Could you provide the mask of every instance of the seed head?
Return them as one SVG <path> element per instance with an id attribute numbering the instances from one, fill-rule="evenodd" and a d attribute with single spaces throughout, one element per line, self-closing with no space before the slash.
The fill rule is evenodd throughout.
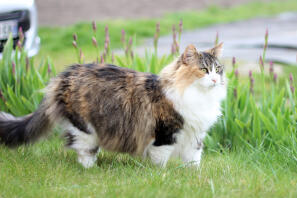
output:
<path id="1" fill-rule="evenodd" d="M 159 35 L 160 37 L 160 25 L 159 21 L 156 25 L 156 32 L 154 36 L 154 46 L 155 50 L 157 50 Z"/>
<path id="2" fill-rule="evenodd" d="M 95 47 L 97 48 L 98 46 L 98 44 L 96 39 L 93 35 L 92 40 L 92 42 Z"/>
<path id="3" fill-rule="evenodd" d="M 157 49 L 158 43 L 158 36 L 157 32 L 154 36 L 154 48 Z"/>
<path id="4" fill-rule="evenodd" d="M 179 39 L 178 37 L 179 41 L 179 43 L 181 39 L 181 35 L 183 30 L 183 22 L 181 18 L 179 25 L 178 33 Z"/>
<path id="5" fill-rule="evenodd" d="M 48 74 L 52 74 L 51 73 L 52 69 L 51 71 L 51 66 L 48 62 Z"/>
<path id="6" fill-rule="evenodd" d="M 175 44 L 176 48 L 176 52 L 179 53 L 179 45 L 177 41 Z"/>
<path id="7" fill-rule="evenodd" d="M 254 91 L 254 78 L 252 75 L 250 78 L 250 91 L 253 95 Z"/>
<path id="8" fill-rule="evenodd" d="M 156 25 L 156 32 L 159 36 L 160 32 L 160 22 L 157 22 Z"/>
<path id="9" fill-rule="evenodd" d="M 104 51 L 106 51 L 107 53 L 109 45 L 108 44 L 106 41 L 104 44 Z"/>
<path id="10" fill-rule="evenodd" d="M 277 73 L 274 73 L 273 77 L 274 83 L 277 83 L 278 76 Z"/>
<path id="11" fill-rule="evenodd" d="M 289 76 L 290 86 L 292 92 L 293 94 L 295 90 L 293 80 L 294 82 L 293 75 L 291 72 Z"/>
<path id="12" fill-rule="evenodd" d="M 105 28 L 105 43 L 104 47 L 106 52 L 109 52 L 109 46 L 110 42 L 109 31 L 108 25 L 106 25 Z"/>
<path id="13" fill-rule="evenodd" d="M 77 34 L 75 32 L 73 35 L 73 40 L 76 41 L 77 41 Z"/>
<path id="14" fill-rule="evenodd" d="M 19 27 L 18 33 L 19 37 L 19 39 L 22 43 L 24 39 L 24 35 L 22 27 Z"/>
<path id="15" fill-rule="evenodd" d="M 79 50 L 79 55 L 80 61 L 83 61 L 84 57 L 84 55 L 82 51 L 82 49 Z"/>
<path id="16" fill-rule="evenodd" d="M 237 98 L 237 88 L 234 88 L 233 93 L 234 97 Z"/>
<path id="17" fill-rule="evenodd" d="M 216 46 L 219 42 L 219 35 L 218 31 L 216 33 L 215 44 Z"/>
<path id="18" fill-rule="evenodd" d="M 235 68 L 236 60 L 236 58 L 234 56 L 232 59 L 232 67 Z"/>
<path id="19" fill-rule="evenodd" d="M 129 40 L 129 46 L 132 47 L 133 41 L 132 37 L 130 37 Z"/>
<path id="20" fill-rule="evenodd" d="M 106 25 L 105 28 L 105 34 L 108 34 L 109 30 L 108 25 Z"/>
<path id="21" fill-rule="evenodd" d="M 252 72 L 253 71 L 249 70 L 249 78 L 253 77 L 252 76 Z"/>
<path id="22" fill-rule="evenodd" d="M 123 28 L 121 31 L 121 41 L 124 46 L 125 44 L 125 31 Z"/>
<path id="23" fill-rule="evenodd" d="M 176 40 L 176 29 L 175 25 L 172 25 L 173 39 L 174 43 Z"/>
<path id="24" fill-rule="evenodd" d="M 103 64 L 104 64 L 104 58 L 102 54 L 101 56 L 100 63 Z"/>
<path id="25" fill-rule="evenodd" d="M 12 73 L 14 76 L 15 72 L 15 66 L 16 68 L 15 62 L 12 62 Z"/>
<path id="26" fill-rule="evenodd" d="M 73 47 L 77 49 L 77 45 L 76 41 L 73 41 L 72 43 Z"/>
<path id="27" fill-rule="evenodd" d="M 179 34 L 181 34 L 183 30 L 183 20 L 181 18 L 179 25 Z"/>
<path id="28" fill-rule="evenodd" d="M 293 84 L 293 76 L 291 72 L 289 76 L 290 84 Z"/>
<path id="29" fill-rule="evenodd" d="M 268 32 L 268 28 L 266 28 L 265 36 L 264 49 L 264 53 L 266 51 L 268 44 L 268 39 L 269 33 Z"/>
<path id="30" fill-rule="evenodd" d="M 126 55 L 129 56 L 129 54 L 132 48 L 133 41 L 132 37 L 129 37 L 129 41 L 127 46 L 125 50 Z"/>
<path id="31" fill-rule="evenodd" d="M 130 51 L 130 55 L 133 61 L 134 58 L 134 54 L 133 50 Z"/>
<path id="32" fill-rule="evenodd" d="M 103 57 L 105 61 L 107 58 L 107 52 L 105 51 L 103 51 Z"/>
<path id="33" fill-rule="evenodd" d="M 236 69 L 234 75 L 235 73 L 235 76 L 238 80 L 239 74 L 239 73 L 238 69 Z"/>
<path id="34" fill-rule="evenodd" d="M 265 40 L 267 40 L 269 35 L 269 32 L 267 27 L 266 29 L 265 36 Z"/>
<path id="35" fill-rule="evenodd" d="M 2 90 L 0 88 L 0 98 L 4 103 L 5 101 L 5 100 Z"/>
<path id="36" fill-rule="evenodd" d="M 20 51 L 22 48 L 22 42 L 19 40 L 18 39 L 17 46 Z"/>
<path id="37" fill-rule="evenodd" d="M 94 32 L 95 34 L 97 30 L 97 26 L 95 21 L 92 21 L 92 28 Z"/>
<path id="38" fill-rule="evenodd" d="M 260 56 L 259 61 L 259 63 L 261 71 L 264 71 L 264 64 L 262 56 Z"/>

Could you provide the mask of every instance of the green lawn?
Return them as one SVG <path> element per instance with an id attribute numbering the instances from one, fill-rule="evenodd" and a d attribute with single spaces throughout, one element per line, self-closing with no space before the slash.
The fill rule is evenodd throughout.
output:
<path id="1" fill-rule="evenodd" d="M 230 8 L 221 8 L 212 6 L 207 9 L 196 12 L 192 11 L 173 13 L 169 13 L 160 18 L 127 20 L 117 20 L 99 21 L 97 22 L 98 30 L 95 36 L 97 39 L 99 46 L 103 47 L 104 39 L 104 27 L 108 24 L 111 41 L 111 45 L 113 49 L 122 47 L 121 41 L 121 31 L 123 28 L 126 32 L 126 40 L 131 36 L 137 39 L 136 43 L 140 44 L 144 38 L 151 38 L 154 36 L 156 23 L 160 21 L 161 31 L 161 35 L 171 34 L 173 23 L 177 26 L 181 18 L 183 21 L 183 28 L 186 30 L 193 29 L 219 23 L 224 23 L 252 18 L 254 17 L 274 15 L 287 11 L 297 11 L 297 0 L 275 0 L 264 3 L 265 2 L 253 2 Z M 76 61 L 76 59 L 72 45 L 72 37 L 73 33 L 77 33 L 78 37 L 78 45 L 83 51 L 87 61 L 91 61 L 95 60 L 94 56 L 95 50 L 92 46 L 91 38 L 94 34 L 91 27 L 91 21 L 63 27 L 39 27 L 39 34 L 41 38 L 41 49 L 36 58 L 39 62 L 44 59 L 44 57 L 50 56 L 53 60 L 54 65 L 59 69 Z"/>
<path id="2" fill-rule="evenodd" d="M 76 161 L 76 154 L 72 151 L 64 149 L 63 142 L 56 135 L 52 135 L 49 139 L 30 146 L 10 149 L 0 145 L 0 197 L 138 197 L 241 197 L 293 197 L 297 197 L 297 138 L 296 134 L 297 112 L 296 102 L 297 93 L 292 94 L 287 83 L 289 73 L 293 72 L 295 81 L 291 83 L 296 85 L 297 71 L 295 66 L 285 66 L 284 75 L 279 77 L 279 82 L 274 84 L 272 79 L 261 77 L 261 74 L 255 74 L 255 96 L 249 92 L 249 81 L 246 77 L 238 79 L 234 76 L 234 70 L 230 73 L 228 98 L 223 104 L 224 115 L 212 129 L 211 134 L 205 142 L 207 148 L 205 152 L 199 169 L 187 167 L 177 160 L 170 161 L 168 167 L 163 169 L 154 166 L 148 161 L 131 157 L 127 155 L 103 152 L 98 155 L 98 163 L 94 168 L 84 169 Z M 52 65 L 43 58 L 48 55 L 52 58 L 55 67 L 60 70 L 65 66 L 77 61 L 71 45 L 73 31 L 78 33 L 78 46 L 82 47 L 87 60 L 95 60 L 95 50 L 91 45 L 91 38 L 93 34 L 89 23 L 83 23 L 67 27 L 55 28 L 40 28 L 40 34 L 42 41 L 41 53 L 34 59 L 45 62 L 39 67 L 34 67 L 36 62 L 27 69 L 24 52 L 20 56 L 21 60 L 17 60 L 18 55 L 11 59 L 12 42 L 8 54 L 4 61 L 0 62 L 1 75 L 0 84 L 5 100 L 0 100 L 0 110 L 12 112 L 16 115 L 22 115 L 35 110 L 42 97 L 38 90 L 43 88 L 50 77 L 54 72 L 49 73 L 48 65 Z M 109 24 L 112 48 L 121 47 L 120 40 L 120 32 L 123 27 L 129 35 L 137 34 L 137 39 L 139 44 L 143 38 L 150 37 L 154 34 L 154 28 L 157 21 L 161 21 L 161 34 L 169 34 L 172 24 L 177 23 L 179 19 L 183 18 L 185 30 L 200 27 L 219 22 L 225 22 L 249 18 L 254 16 L 275 14 L 284 11 L 297 10 L 297 1 L 290 0 L 266 3 L 253 3 L 229 9 L 213 8 L 196 13 L 192 12 L 169 14 L 159 19 L 98 22 L 97 40 L 101 46 L 103 41 L 104 23 Z M 116 64 L 123 66 L 128 66 L 139 71 L 149 71 L 155 73 L 172 60 L 173 56 L 165 56 L 159 59 L 154 54 L 150 54 L 145 57 L 139 57 L 135 54 L 134 59 L 116 56 Z M 17 67 L 9 67 L 13 60 Z M 20 84 L 18 79 L 24 80 Z M 109 54 L 108 61 L 112 60 Z"/>
<path id="3" fill-rule="evenodd" d="M 85 170 L 76 161 L 76 153 L 64 149 L 62 141 L 55 136 L 48 140 L 26 148 L 22 147 L 15 150 L 10 150 L 4 147 L 0 147 L 0 197 L 124 197 L 238 197 L 293 197 L 297 197 L 297 167 L 296 160 L 280 152 L 258 151 L 254 150 L 243 152 L 238 151 L 218 153 L 208 151 L 203 156 L 201 167 L 197 170 L 193 168 L 185 167 L 178 161 L 171 161 L 167 169 L 161 169 L 152 165 L 147 161 L 120 154 L 103 153 L 98 155 L 98 164 L 93 168 Z"/>

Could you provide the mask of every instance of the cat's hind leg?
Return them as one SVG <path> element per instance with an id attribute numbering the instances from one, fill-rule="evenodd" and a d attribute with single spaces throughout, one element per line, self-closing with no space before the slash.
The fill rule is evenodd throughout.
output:
<path id="1" fill-rule="evenodd" d="M 78 162 L 82 164 L 85 168 L 89 168 L 93 166 L 97 160 L 97 156 L 96 156 L 99 151 L 98 138 L 96 133 L 95 130 L 90 130 L 87 133 L 78 129 L 70 123 L 68 123 L 64 125 L 65 129 L 64 138 L 65 136 L 66 142 L 66 146 L 69 148 L 73 149 L 77 152 L 78 156 Z M 92 127 L 88 127 L 90 128 L 92 129 Z"/>

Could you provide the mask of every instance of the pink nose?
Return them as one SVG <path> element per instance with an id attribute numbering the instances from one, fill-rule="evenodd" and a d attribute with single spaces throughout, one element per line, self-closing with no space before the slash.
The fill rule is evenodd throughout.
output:
<path id="1" fill-rule="evenodd" d="M 212 79 L 213 82 L 216 83 L 216 79 Z"/>

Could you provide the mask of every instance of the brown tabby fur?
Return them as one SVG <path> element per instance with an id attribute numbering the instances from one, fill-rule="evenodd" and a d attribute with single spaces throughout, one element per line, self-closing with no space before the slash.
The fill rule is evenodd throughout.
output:
<path id="1" fill-rule="evenodd" d="M 96 64 L 74 65 L 70 67 L 64 72 L 52 80 L 46 90 L 45 96 L 38 110 L 34 113 L 21 118 L 14 118 L 10 115 L 4 113 L 0 113 L 0 142 L 10 146 L 17 146 L 21 144 L 33 142 L 35 140 L 51 128 L 55 122 L 67 120 L 75 127 L 85 134 L 97 133 L 99 144 L 98 146 L 108 150 L 120 152 L 126 152 L 131 154 L 142 155 L 146 147 L 152 143 L 156 146 L 173 144 L 175 140 L 174 134 L 179 132 L 183 128 L 184 120 L 182 116 L 174 109 L 172 102 L 165 97 L 165 91 L 171 88 L 176 89 L 181 93 L 198 78 L 204 77 L 205 73 L 200 69 L 204 66 L 200 60 L 214 62 L 218 53 L 216 48 L 202 54 L 197 52 L 194 46 L 190 44 L 179 59 L 163 69 L 159 76 L 148 73 L 137 72 L 129 69 L 106 64 Z M 76 138 L 70 134 L 66 134 L 69 145 Z"/>
<path id="2" fill-rule="evenodd" d="M 61 114 L 65 117 L 70 120 L 73 125 L 86 133 L 90 133 L 87 128 L 86 123 L 91 123 L 97 132 L 100 146 L 108 150 L 123 152 L 127 152 L 133 154 L 142 154 L 146 146 L 155 139 L 155 128 L 159 121 L 170 123 L 171 127 L 178 128 L 182 127 L 182 119 L 174 109 L 172 103 L 165 98 L 158 76 L 147 73 L 136 72 L 132 70 L 111 65 L 102 65 L 91 64 L 87 65 L 75 65 L 71 67 L 52 81 L 47 91 L 49 106 L 55 107 L 56 114 Z M 47 114 L 52 114 L 51 109 Z M 178 117 L 179 121 L 175 121 Z"/>

